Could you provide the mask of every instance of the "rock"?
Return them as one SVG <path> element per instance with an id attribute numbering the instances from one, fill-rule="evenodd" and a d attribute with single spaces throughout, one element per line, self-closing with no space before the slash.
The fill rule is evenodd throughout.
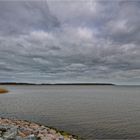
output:
<path id="1" fill-rule="evenodd" d="M 61 136 L 60 135 L 59 140 L 64 140 L 64 138 L 65 137 Z"/>
<path id="2" fill-rule="evenodd" d="M 64 136 L 58 132 L 55 131 L 57 130 L 51 129 L 49 128 L 42 125 L 41 125 L 34 123 L 26 121 L 18 120 L 12 120 L 8 119 L 0 118 L 0 125 L 5 125 L 11 128 L 15 128 L 16 130 L 15 132 L 19 131 L 18 132 L 16 135 L 17 139 L 28 138 L 35 139 L 33 138 L 40 140 L 75 140 L 77 139 L 73 139 L 73 137 L 69 135 L 65 136 Z M 0 138 L 2 138 L 2 135 L 3 133 L 8 131 L 8 129 L 6 129 L 3 127 L 0 131 Z"/>
<path id="3" fill-rule="evenodd" d="M 56 134 L 56 131 L 52 129 L 49 130 L 50 134 Z"/>
<path id="4" fill-rule="evenodd" d="M 39 138 L 43 138 L 44 136 L 44 135 L 39 133 L 37 136 Z"/>
<path id="5" fill-rule="evenodd" d="M 18 136 L 22 137 L 26 137 L 26 135 L 20 131 L 18 131 Z"/>

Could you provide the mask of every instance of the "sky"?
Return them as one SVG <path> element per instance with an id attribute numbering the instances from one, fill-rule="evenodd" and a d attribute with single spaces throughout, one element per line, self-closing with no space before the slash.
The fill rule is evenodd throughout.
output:
<path id="1" fill-rule="evenodd" d="M 40 83 L 68 83 L 85 82 L 127 84 L 140 84 L 140 8 L 140 0 L 62 0 L 0 0 L 0 82 L 17 82 Z"/>

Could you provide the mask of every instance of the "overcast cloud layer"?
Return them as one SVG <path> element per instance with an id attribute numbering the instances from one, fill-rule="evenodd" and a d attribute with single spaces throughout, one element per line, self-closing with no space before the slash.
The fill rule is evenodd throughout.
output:
<path id="1" fill-rule="evenodd" d="M 116 1 L 104 0 L 47 0 L 40 0 L 36 1 L 30 0 L 21 0 L 13 1 L 11 0 L 7 1 L 0 1 L 0 82 L 32 82 L 36 83 L 75 82 L 111 82 L 121 84 L 140 84 L 140 8 L 140 1 L 130 1 L 120 0 Z"/>

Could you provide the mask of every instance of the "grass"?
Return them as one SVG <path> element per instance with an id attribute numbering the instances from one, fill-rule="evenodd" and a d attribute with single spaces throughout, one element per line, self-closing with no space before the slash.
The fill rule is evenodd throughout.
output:
<path id="1" fill-rule="evenodd" d="M 9 91 L 3 88 L 0 88 L 0 94 L 3 94 L 8 92 Z"/>
<path id="2" fill-rule="evenodd" d="M 53 127 L 49 127 L 49 128 L 54 130 L 58 133 L 59 133 L 65 137 L 65 138 L 69 138 L 67 137 L 71 136 L 76 139 L 79 140 L 85 140 L 79 137 L 80 136 L 73 135 L 65 131 L 61 130 L 59 130 Z M 47 125 L 47 127 L 48 127 L 48 126 Z"/>

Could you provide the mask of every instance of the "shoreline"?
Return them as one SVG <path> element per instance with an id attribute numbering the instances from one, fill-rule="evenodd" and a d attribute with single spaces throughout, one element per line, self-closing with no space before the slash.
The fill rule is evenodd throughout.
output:
<path id="1" fill-rule="evenodd" d="M 63 85 L 61 86 L 66 85 L 84 85 L 82 86 L 87 85 L 91 86 L 89 85 L 93 86 L 91 85 L 95 86 L 93 85 L 97 86 L 95 85 L 100 86 L 114 86 L 117 84 L 109 83 L 20 83 L 12 82 L 8 83 L 10 82 L 6 82 L 4 83 L 0 83 L 0 85 L 50 85 L 54 86 L 55 85 Z"/>
<path id="2" fill-rule="evenodd" d="M 51 127 L 46 126 L 35 122 L 31 122 L 26 120 L 22 120 L 6 118 L 0 117 L 0 135 L 2 132 L 2 130 L 6 131 L 8 131 L 14 129 L 15 132 L 13 133 L 16 135 L 12 136 L 16 139 L 20 138 L 24 139 L 33 137 L 31 138 L 38 140 L 69 140 L 79 140 L 81 139 L 77 136 L 71 134 L 64 131 L 59 131 L 58 129 Z M 3 139 L 6 137 L 7 138 L 4 134 L 0 136 L 0 138 L 4 138 Z M 8 129 L 6 130 L 5 130 L 5 126 Z M 5 132 L 8 133 L 10 132 Z M 10 136 L 9 138 L 11 138 Z"/>

